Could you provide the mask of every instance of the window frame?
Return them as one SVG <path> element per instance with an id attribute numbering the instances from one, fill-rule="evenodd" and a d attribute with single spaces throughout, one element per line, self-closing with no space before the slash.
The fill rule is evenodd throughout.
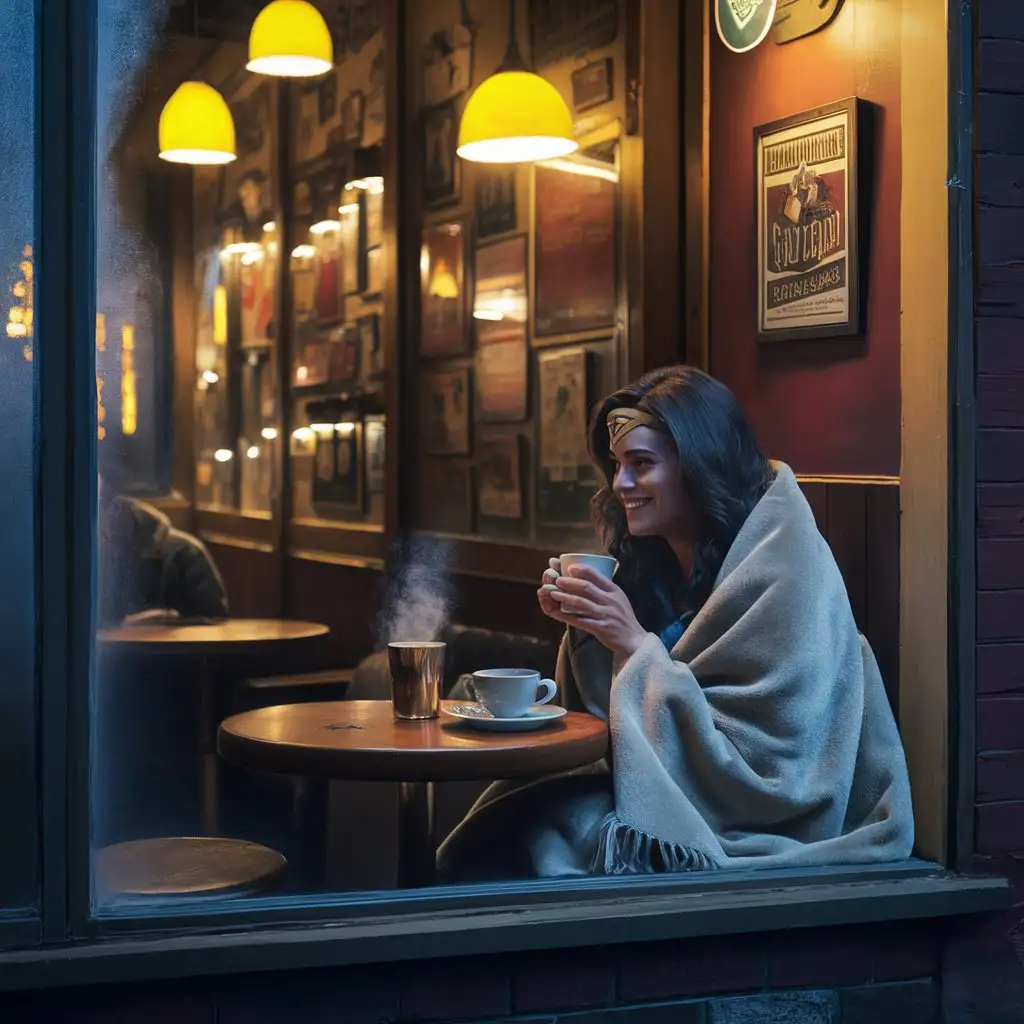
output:
<path id="1" fill-rule="evenodd" d="M 92 669 L 94 531 L 78 526 L 95 521 L 95 194 L 97 0 L 37 0 L 37 191 L 38 276 L 46 283 L 46 304 L 39 309 L 40 735 L 42 753 L 42 904 L 37 932 L 16 934 L 0 921 L 0 940 L 30 948 L 0 953 L 0 989 L 590 945 L 1001 910 L 1009 902 L 1005 880 L 960 878 L 933 862 L 879 868 L 725 872 L 707 877 L 601 878 L 443 889 L 438 891 L 265 898 L 215 912 L 92 916 L 88 810 L 89 694 Z M 918 758 L 942 774 L 930 812 L 925 854 L 957 864 L 969 853 L 964 798 L 973 798 L 973 281 L 956 271 L 971 254 L 970 97 L 958 95 L 971 82 L 971 12 L 951 4 L 948 42 L 945 23 L 933 25 L 932 62 L 939 40 L 949 59 L 950 150 L 963 189 L 948 189 L 949 250 L 924 261 L 932 269 L 948 257 L 949 310 L 931 311 L 949 338 L 949 360 L 931 360 L 937 380 L 919 375 L 904 398 L 934 426 L 938 416 L 937 442 L 921 444 L 921 430 L 911 436 L 925 462 L 941 457 L 948 470 L 929 483 L 922 473 L 903 506 L 905 532 L 931 547 L 932 587 L 940 576 L 944 601 L 903 616 L 904 638 L 919 641 L 936 634 L 930 614 L 949 611 L 947 674 L 905 673 L 900 689 L 911 685 L 922 700 L 939 699 L 946 731 L 912 734 Z M 905 530 L 921 501 L 941 490 L 945 532 Z M 944 0 L 907 0 L 904 18 L 930 13 L 933 21 Z M 707 57 L 708 12 L 687 45 Z M 410 232 L 391 207 L 387 245 Z M 389 315 L 396 317 L 399 284 L 389 285 Z M 386 5 L 401 47 L 396 3 Z M 947 563 L 934 559 L 934 544 L 947 544 Z M 399 410 L 397 372 L 388 395 Z M 932 134 L 932 161 L 946 131 Z M 937 188 L 925 189 L 927 203 L 937 203 Z M 648 17 L 661 5 L 644 0 Z"/>

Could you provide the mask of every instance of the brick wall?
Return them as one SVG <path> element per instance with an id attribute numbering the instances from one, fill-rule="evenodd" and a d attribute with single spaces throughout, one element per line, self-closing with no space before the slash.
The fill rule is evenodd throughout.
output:
<path id="1" fill-rule="evenodd" d="M 976 867 L 1009 876 L 1014 885 L 1016 905 L 1009 924 L 1012 932 L 1024 918 L 1024 4 L 985 0 L 979 6 L 977 61 L 976 188 L 977 275 L 976 334 L 978 424 L 977 661 Z"/>
<path id="2" fill-rule="evenodd" d="M 0 1020 L 21 1024 L 380 1024 L 384 1022 L 521 1021 L 568 1024 L 738 1024 L 783 1021 L 790 1024 L 933 1024 L 940 1020 L 938 975 L 944 928 L 941 922 L 917 922 L 740 936 L 375 967 L 260 975 L 63 992 L 47 992 L 0 1000 Z"/>

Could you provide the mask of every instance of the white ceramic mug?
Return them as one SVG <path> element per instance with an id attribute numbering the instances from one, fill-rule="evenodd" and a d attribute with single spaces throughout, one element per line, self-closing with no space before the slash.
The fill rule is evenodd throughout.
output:
<path id="1" fill-rule="evenodd" d="M 613 578 L 617 563 L 613 557 L 605 555 L 585 553 L 565 553 L 559 556 L 560 568 L 562 576 L 568 575 L 569 568 L 574 565 L 590 567 L 609 580 Z M 557 587 L 554 581 L 555 574 L 553 570 L 547 570 L 550 575 L 545 574 L 550 581 L 544 584 L 545 589 L 556 591 Z"/>
<path id="2" fill-rule="evenodd" d="M 553 699 L 557 691 L 555 681 L 541 678 L 538 672 L 526 669 L 490 669 L 474 672 L 469 688 L 474 698 L 497 718 L 523 718 L 534 705 L 547 703 Z"/>

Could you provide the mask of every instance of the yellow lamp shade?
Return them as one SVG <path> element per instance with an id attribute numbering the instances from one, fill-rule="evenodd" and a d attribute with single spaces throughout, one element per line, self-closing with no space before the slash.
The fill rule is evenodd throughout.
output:
<path id="1" fill-rule="evenodd" d="M 169 162 L 198 165 L 215 165 L 228 163 L 236 159 L 235 129 L 231 113 L 223 97 L 213 87 L 201 82 L 189 81 L 181 84 L 166 103 L 159 119 L 159 157 Z"/>
<path id="2" fill-rule="evenodd" d="M 572 115 L 558 90 L 543 78 L 529 71 L 512 70 L 498 72 L 486 79 L 470 96 L 460 122 L 457 153 L 464 160 L 485 163 L 516 163 L 531 162 L 565 156 L 579 148 L 573 136 Z"/>
<path id="3" fill-rule="evenodd" d="M 312 77 L 324 74 L 333 67 L 334 59 L 332 37 L 324 19 L 317 9 L 306 0 L 272 0 L 255 19 L 250 33 L 247 69 L 255 73 L 283 77 Z"/>

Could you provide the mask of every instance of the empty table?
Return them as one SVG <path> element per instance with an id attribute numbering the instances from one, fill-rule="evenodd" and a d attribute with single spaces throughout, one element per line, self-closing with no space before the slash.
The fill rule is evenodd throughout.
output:
<path id="1" fill-rule="evenodd" d="M 608 746 L 607 724 L 592 715 L 570 712 L 558 721 L 535 731 L 508 733 L 484 732 L 444 718 L 422 721 L 395 721 L 389 701 L 350 701 L 279 706 L 254 710 L 225 719 L 219 730 L 218 749 L 226 760 L 257 770 L 324 779 L 399 782 L 399 885 L 409 888 L 433 883 L 436 853 L 433 806 L 433 783 L 441 781 L 478 781 L 538 777 L 591 764 L 605 756 Z"/>
<path id="2" fill-rule="evenodd" d="M 208 624 L 136 624 L 103 631 L 98 635 L 101 645 L 138 656 L 172 656 L 199 659 L 200 731 L 203 765 L 201 798 L 205 831 L 212 836 L 218 829 L 217 759 L 215 746 L 216 726 L 213 714 L 213 682 L 212 663 L 217 660 L 253 654 L 270 656 L 285 651 L 296 651 L 325 637 L 329 632 L 328 626 L 304 621 L 264 619 L 228 619 Z"/>

